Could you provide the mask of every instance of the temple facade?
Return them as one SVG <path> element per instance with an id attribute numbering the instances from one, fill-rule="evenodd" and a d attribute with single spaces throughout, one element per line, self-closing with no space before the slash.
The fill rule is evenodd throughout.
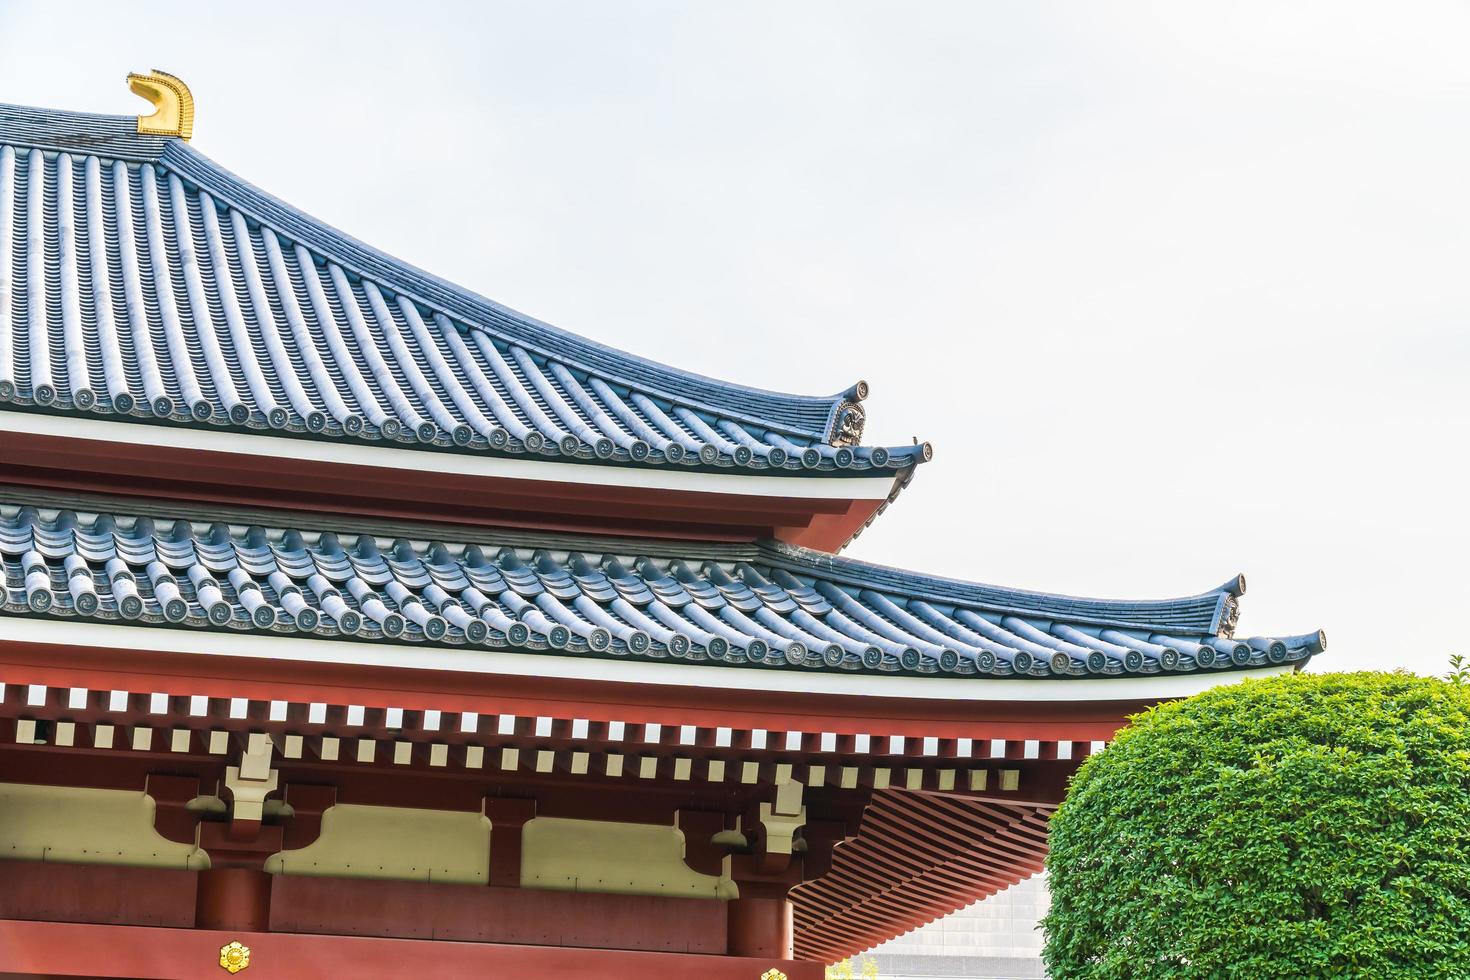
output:
<path id="1" fill-rule="evenodd" d="M 840 553 L 896 499 L 932 454 L 929 445 L 875 446 L 864 440 L 866 383 L 824 397 L 781 394 L 694 374 L 577 337 L 393 259 L 252 186 L 192 148 L 193 98 L 180 80 L 157 71 L 128 79 L 153 109 L 135 118 L 0 105 L 0 877 L 0 974 L 64 976 L 518 976 L 818 980 L 825 964 L 864 951 L 1033 876 L 1045 857 L 1047 820 L 1074 769 L 1141 708 L 1241 678 L 1297 670 L 1324 647 L 1322 634 L 1235 637 L 1243 579 L 1176 600 L 1108 601 L 1022 591 L 868 564 Z"/>

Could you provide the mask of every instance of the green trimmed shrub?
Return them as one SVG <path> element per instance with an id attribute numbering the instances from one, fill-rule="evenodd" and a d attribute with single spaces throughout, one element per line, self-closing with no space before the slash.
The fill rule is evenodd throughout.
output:
<path id="1" fill-rule="evenodd" d="M 1143 712 L 1102 754 L 1084 761 L 1051 824 L 1048 867 L 1053 906 L 1044 922 L 1046 966 L 1055 978 L 1241 977 L 1470 978 L 1470 689 L 1406 674 L 1294 674 L 1231 685 Z"/>

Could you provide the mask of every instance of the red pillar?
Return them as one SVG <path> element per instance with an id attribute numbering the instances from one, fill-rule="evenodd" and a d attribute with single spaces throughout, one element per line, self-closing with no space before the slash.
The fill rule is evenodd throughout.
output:
<path id="1" fill-rule="evenodd" d="M 196 928 L 265 932 L 269 927 L 272 876 L 264 871 L 239 867 L 224 867 L 199 872 L 196 905 Z"/>
<path id="2" fill-rule="evenodd" d="M 785 885 L 762 888 L 755 883 L 741 882 L 741 897 L 727 903 L 728 927 L 728 955 L 788 960 L 792 958 L 794 935 L 793 906 L 787 898 Z"/>
<path id="3" fill-rule="evenodd" d="M 491 822 L 491 839 L 489 867 L 489 885 L 518 888 L 521 876 L 522 830 L 524 824 L 535 817 L 537 808 L 535 799 L 500 798 L 488 797 L 484 801 L 484 812 Z"/>
<path id="4" fill-rule="evenodd" d="M 233 836 L 239 828 L 239 821 L 201 823 L 199 845 L 210 855 L 212 868 L 199 872 L 196 905 L 196 928 L 250 931 L 265 931 L 269 928 L 272 876 L 264 871 L 265 860 L 282 848 L 282 826 L 257 826 L 253 836 L 244 841 Z"/>

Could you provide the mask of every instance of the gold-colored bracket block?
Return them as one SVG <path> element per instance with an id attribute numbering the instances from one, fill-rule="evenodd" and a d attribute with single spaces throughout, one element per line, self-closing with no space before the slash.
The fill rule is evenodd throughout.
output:
<path id="1" fill-rule="evenodd" d="M 220 948 L 219 965 L 231 974 L 236 974 L 249 967 L 251 951 L 249 947 L 245 946 L 238 941 L 233 941 Z"/>
<path id="2" fill-rule="evenodd" d="M 766 832 L 766 850 L 768 854 L 793 854 L 797 833 L 807 822 L 807 809 L 802 803 L 804 785 L 793 779 L 777 787 L 777 794 L 775 803 L 759 803 L 759 820 Z"/>
<path id="3" fill-rule="evenodd" d="M 150 102 L 155 108 L 151 114 L 138 116 L 137 133 L 179 137 L 187 141 L 192 137 L 194 117 L 194 101 L 188 86 L 177 77 L 156 69 L 146 74 L 132 73 L 127 76 L 130 90 Z"/>

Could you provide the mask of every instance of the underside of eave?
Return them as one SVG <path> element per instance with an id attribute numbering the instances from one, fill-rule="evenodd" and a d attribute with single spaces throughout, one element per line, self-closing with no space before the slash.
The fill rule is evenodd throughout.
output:
<path id="1" fill-rule="evenodd" d="M 194 506 L 240 507 L 455 524 L 463 527 L 714 541 L 753 541 L 776 536 L 821 552 L 836 552 L 892 498 L 857 491 L 886 474 L 864 474 L 861 486 L 844 476 L 765 477 L 718 471 L 648 470 L 592 464 L 542 463 L 538 469 L 517 458 L 460 469 L 386 465 L 426 456 L 373 448 L 370 463 L 342 462 L 302 440 L 268 440 L 292 455 L 249 455 L 214 437 L 215 451 L 152 442 L 122 443 L 0 427 L 0 457 L 11 460 L 0 481 L 50 494 L 103 494 L 144 500 L 155 496 Z M 59 420 L 61 429 L 73 429 L 69 417 L 17 415 Z"/>
<path id="2" fill-rule="evenodd" d="M 830 872 L 793 890 L 797 956 L 829 962 L 854 956 L 999 892 L 1041 871 L 1047 848 L 1047 821 L 1051 808 L 882 789 L 866 810 L 858 834 L 835 852 Z"/>

